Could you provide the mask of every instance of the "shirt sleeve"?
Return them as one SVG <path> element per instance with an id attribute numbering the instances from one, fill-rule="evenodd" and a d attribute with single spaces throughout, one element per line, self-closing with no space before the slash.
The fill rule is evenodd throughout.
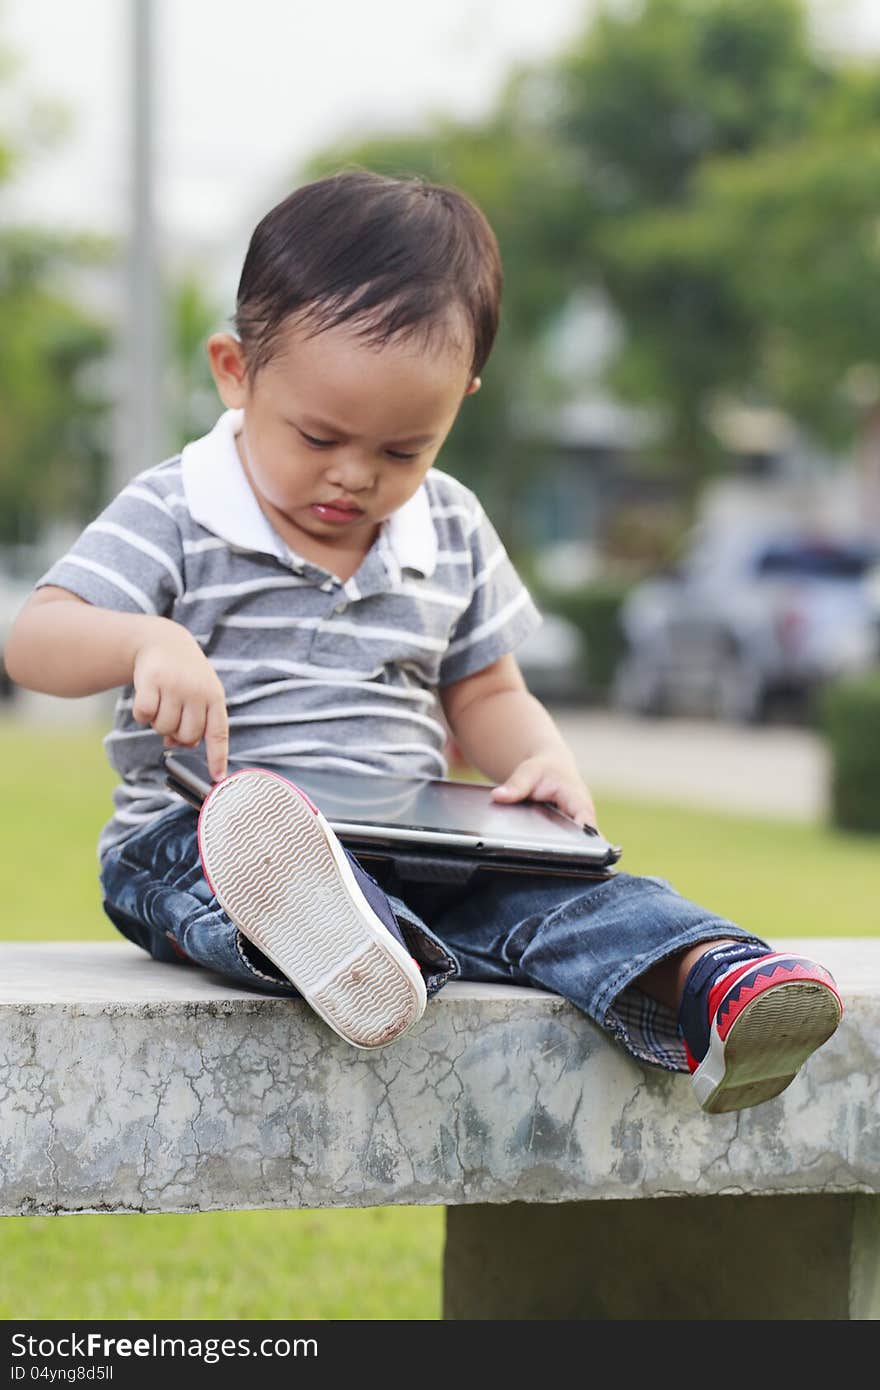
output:
<path id="1" fill-rule="evenodd" d="M 136 479 L 125 487 L 95 520 L 88 525 L 64 556 L 58 559 L 34 586 L 54 585 L 62 587 L 94 605 L 123 612 L 168 616 L 176 600 L 184 594 L 182 537 L 170 507 L 163 497 L 143 480 Z"/>
<path id="2" fill-rule="evenodd" d="M 541 626 L 542 617 L 514 567 L 493 525 L 479 507 L 477 521 L 470 535 L 472 575 L 472 594 L 470 602 L 454 628 L 439 671 L 438 685 L 442 687 L 482 670 L 514 649 Z"/>

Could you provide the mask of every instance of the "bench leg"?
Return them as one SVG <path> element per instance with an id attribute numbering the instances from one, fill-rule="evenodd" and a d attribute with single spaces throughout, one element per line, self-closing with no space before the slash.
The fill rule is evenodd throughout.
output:
<path id="1" fill-rule="evenodd" d="M 552 1204 L 517 1203 L 447 1207 L 444 1270 L 444 1319 L 640 1320 L 717 1320 L 880 1319 L 880 1195 L 809 1195 L 698 1197 L 592 1201 Z"/>

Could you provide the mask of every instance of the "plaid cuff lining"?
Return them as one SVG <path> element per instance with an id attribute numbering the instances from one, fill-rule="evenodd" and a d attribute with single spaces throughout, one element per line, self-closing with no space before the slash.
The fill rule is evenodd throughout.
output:
<path id="1" fill-rule="evenodd" d="M 679 1032 L 676 1011 L 648 996 L 632 984 L 616 997 L 605 1018 L 606 1026 L 632 1055 L 639 1060 L 671 1071 L 688 1072 L 684 1043 Z"/>

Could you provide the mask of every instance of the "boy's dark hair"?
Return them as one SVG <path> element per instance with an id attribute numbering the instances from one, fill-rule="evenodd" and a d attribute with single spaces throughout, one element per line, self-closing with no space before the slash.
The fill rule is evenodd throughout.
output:
<path id="1" fill-rule="evenodd" d="M 353 318 L 363 320 L 362 337 L 379 345 L 398 334 L 420 333 L 426 340 L 451 329 L 449 309 L 462 309 L 473 335 L 472 376 L 479 375 L 491 351 L 498 327 L 502 274 L 498 242 L 484 214 L 460 191 L 413 176 L 395 178 L 356 168 L 304 184 L 264 216 L 253 232 L 240 277 L 234 321 L 252 374 L 270 361 L 287 318 L 298 312 L 314 334 Z"/>

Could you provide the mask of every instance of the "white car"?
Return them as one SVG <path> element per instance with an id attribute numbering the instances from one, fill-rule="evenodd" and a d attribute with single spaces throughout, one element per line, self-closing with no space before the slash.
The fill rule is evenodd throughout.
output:
<path id="1" fill-rule="evenodd" d="M 761 720 L 777 698 L 785 697 L 807 711 L 815 694 L 832 678 L 872 669 L 880 660 L 880 627 L 876 578 L 880 552 L 880 538 L 779 526 L 760 531 L 751 526 L 696 529 L 683 563 L 672 573 L 641 581 L 627 597 L 620 616 L 626 650 L 613 679 L 613 701 L 623 711 L 641 714 L 691 714 L 743 722 Z"/>
<path id="2" fill-rule="evenodd" d="M 530 692 L 540 699 L 553 702 L 583 701 L 587 695 L 587 659 L 586 642 L 580 630 L 574 623 L 558 614 L 544 611 L 542 626 L 518 647 L 515 654 Z"/>

